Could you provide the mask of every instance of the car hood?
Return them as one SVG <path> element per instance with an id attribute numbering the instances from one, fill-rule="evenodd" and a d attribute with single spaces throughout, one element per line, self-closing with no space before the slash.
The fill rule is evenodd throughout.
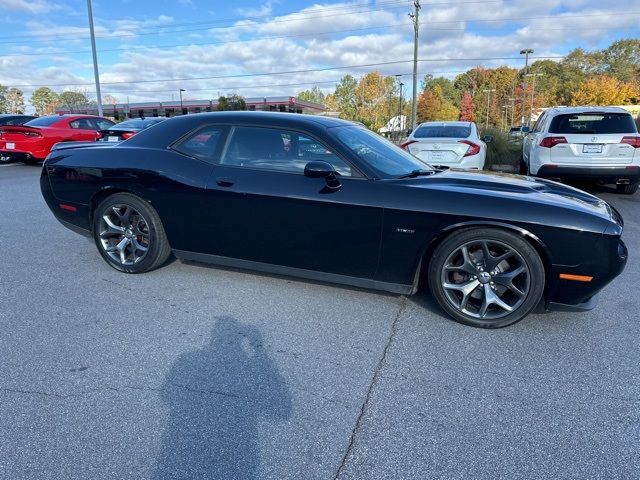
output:
<path id="1" fill-rule="evenodd" d="M 458 191 L 466 193 L 477 193 L 497 197 L 512 198 L 516 197 L 538 203 L 554 204 L 562 207 L 594 213 L 622 225 L 622 220 L 619 214 L 606 202 L 595 196 L 581 190 L 556 182 L 544 179 L 512 174 L 481 171 L 477 172 L 470 172 L 452 169 L 440 172 L 430 177 L 417 177 L 406 182 L 412 186 L 420 188 L 441 189 L 449 191 Z"/>

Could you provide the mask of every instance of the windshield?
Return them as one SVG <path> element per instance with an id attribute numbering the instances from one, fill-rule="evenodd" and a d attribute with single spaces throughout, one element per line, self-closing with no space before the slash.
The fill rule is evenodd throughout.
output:
<path id="1" fill-rule="evenodd" d="M 339 140 L 369 166 L 382 177 L 394 177 L 407 174 L 415 170 L 433 170 L 430 166 L 377 134 L 363 127 L 351 126 L 336 127 L 336 134 Z"/>
<path id="2" fill-rule="evenodd" d="M 588 112 L 576 114 L 565 114 L 554 117 L 549 128 L 549 133 L 566 134 L 611 134 L 636 133 L 636 127 L 631 115 L 622 113 L 595 113 Z"/>
<path id="3" fill-rule="evenodd" d="M 58 115 L 51 116 L 46 116 L 37 118 L 30 121 L 25 124 L 27 126 L 49 126 L 63 119 L 63 117 Z"/>
<path id="4" fill-rule="evenodd" d="M 413 135 L 414 138 L 466 138 L 470 136 L 471 132 L 471 126 L 457 125 L 422 125 L 417 128 Z"/>

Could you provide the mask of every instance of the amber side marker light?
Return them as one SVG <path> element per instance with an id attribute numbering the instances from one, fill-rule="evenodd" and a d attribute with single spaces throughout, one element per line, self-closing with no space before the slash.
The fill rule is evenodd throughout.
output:
<path id="1" fill-rule="evenodd" d="M 561 273 L 560 275 L 560 279 L 576 281 L 583 282 L 591 282 L 594 278 L 591 276 L 577 275 Z"/>

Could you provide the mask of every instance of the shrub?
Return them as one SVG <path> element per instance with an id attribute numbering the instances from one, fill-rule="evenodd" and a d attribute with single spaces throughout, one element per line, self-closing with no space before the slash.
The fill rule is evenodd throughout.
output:
<path id="1" fill-rule="evenodd" d="M 493 127 L 483 129 L 480 136 L 489 135 L 493 136 L 493 141 L 487 143 L 487 151 L 485 165 L 485 170 L 503 170 L 511 172 L 518 172 L 521 153 L 521 139 L 510 137 L 506 132 Z"/>

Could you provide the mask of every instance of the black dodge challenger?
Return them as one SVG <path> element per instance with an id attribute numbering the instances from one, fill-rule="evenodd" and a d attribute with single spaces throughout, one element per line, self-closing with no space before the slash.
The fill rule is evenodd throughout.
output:
<path id="1" fill-rule="evenodd" d="M 621 239 L 623 220 L 614 208 L 592 195 L 552 181 L 511 175 L 436 170 L 358 124 L 325 117 L 263 112 L 223 112 L 179 117 L 161 123 L 121 143 L 112 145 L 98 142 L 54 150 L 44 164 L 40 183 L 44 198 L 57 219 L 73 230 L 92 237 L 105 262 L 124 273 L 142 273 L 162 266 L 171 254 L 181 259 L 296 276 L 406 294 L 416 293 L 421 282 L 426 284 L 441 307 L 457 321 L 478 327 L 503 327 L 521 319 L 542 301 L 579 310 L 594 307 L 594 296 L 624 269 L 628 253 Z"/>

